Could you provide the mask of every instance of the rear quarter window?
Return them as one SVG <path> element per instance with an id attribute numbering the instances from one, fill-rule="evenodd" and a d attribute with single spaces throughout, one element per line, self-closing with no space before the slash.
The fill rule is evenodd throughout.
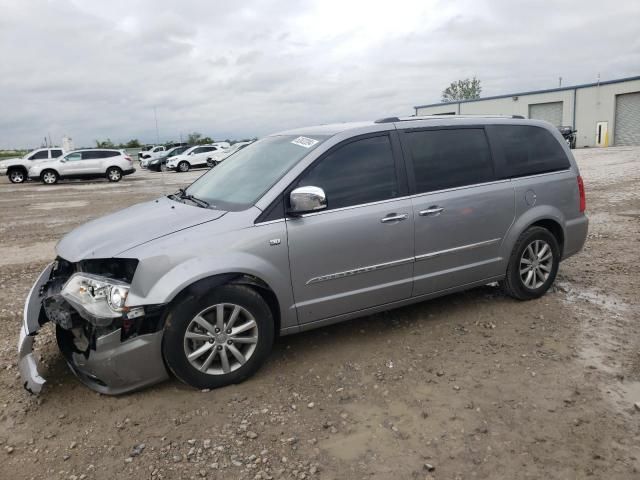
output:
<path id="1" fill-rule="evenodd" d="M 570 168 L 570 163 L 559 141 L 546 129 L 534 126 L 520 125 L 492 125 L 487 127 L 494 147 L 498 152 L 502 160 L 501 176 L 507 178 L 518 177 L 565 170 Z"/>

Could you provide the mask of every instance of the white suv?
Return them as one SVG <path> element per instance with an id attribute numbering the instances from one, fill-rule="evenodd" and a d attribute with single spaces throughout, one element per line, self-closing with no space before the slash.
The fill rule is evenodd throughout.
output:
<path id="1" fill-rule="evenodd" d="M 70 178 L 94 178 L 105 177 L 111 182 L 117 182 L 124 176 L 135 172 L 132 159 L 125 151 L 112 149 L 85 149 L 73 151 L 58 159 L 39 163 L 29 169 L 29 177 L 33 180 L 40 180 L 46 184 L 55 184 L 59 179 Z"/>
<path id="2" fill-rule="evenodd" d="M 20 158 L 12 158 L 0 161 L 0 175 L 7 175 L 12 183 L 22 183 L 28 179 L 28 172 L 30 168 L 38 163 L 60 157 L 64 154 L 64 150 L 60 148 L 41 148 L 32 151 Z"/>
<path id="3" fill-rule="evenodd" d="M 220 142 L 215 144 L 195 146 L 185 151 L 183 154 L 172 157 L 168 160 L 166 165 L 168 170 L 175 170 L 179 172 L 187 172 L 190 168 L 207 166 L 207 158 L 211 156 L 212 153 L 222 149 L 226 149 L 229 148 L 229 143 L 225 142 Z"/>

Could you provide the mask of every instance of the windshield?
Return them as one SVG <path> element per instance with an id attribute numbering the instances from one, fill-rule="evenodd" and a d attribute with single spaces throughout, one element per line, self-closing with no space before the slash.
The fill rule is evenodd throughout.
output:
<path id="1" fill-rule="evenodd" d="M 327 139 L 327 136 L 300 137 L 296 136 L 271 136 L 260 140 L 236 152 L 231 159 L 220 164 L 194 182 L 185 192 L 190 195 L 206 201 L 214 208 L 228 210 L 242 210 L 253 204 L 287 172 L 292 166 Z"/>

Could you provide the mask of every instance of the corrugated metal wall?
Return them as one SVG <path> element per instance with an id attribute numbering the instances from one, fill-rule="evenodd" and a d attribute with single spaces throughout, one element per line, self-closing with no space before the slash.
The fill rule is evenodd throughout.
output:
<path id="1" fill-rule="evenodd" d="M 529 104 L 529 118 L 534 119 L 547 121 L 553 125 L 558 126 L 562 125 L 563 102 L 552 102 L 548 103 Z"/>
<path id="2" fill-rule="evenodd" d="M 614 145 L 619 146 L 640 145 L 640 91 L 634 93 L 622 94 L 616 96 L 615 112 L 614 139 Z"/>

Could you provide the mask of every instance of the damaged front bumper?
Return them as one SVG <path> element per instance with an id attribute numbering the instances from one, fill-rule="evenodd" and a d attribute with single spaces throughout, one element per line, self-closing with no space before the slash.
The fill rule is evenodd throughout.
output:
<path id="1" fill-rule="evenodd" d="M 46 267 L 32 288 L 26 300 L 18 348 L 19 352 L 19 369 L 24 387 L 31 393 L 39 393 L 46 381 L 39 373 L 33 351 L 34 338 L 43 324 L 49 321 L 56 324 L 56 337 L 61 351 L 74 374 L 88 387 L 103 394 L 116 395 L 136 390 L 167 379 L 168 374 L 163 361 L 161 349 L 162 341 L 161 306 L 149 308 L 141 314 L 141 308 L 137 308 L 135 316 L 125 314 L 119 319 L 110 319 L 109 325 L 105 325 L 104 319 L 82 318 L 71 304 L 62 299 L 59 294 L 60 279 L 56 277 L 57 261 Z M 45 300 L 48 306 L 42 306 Z"/>

